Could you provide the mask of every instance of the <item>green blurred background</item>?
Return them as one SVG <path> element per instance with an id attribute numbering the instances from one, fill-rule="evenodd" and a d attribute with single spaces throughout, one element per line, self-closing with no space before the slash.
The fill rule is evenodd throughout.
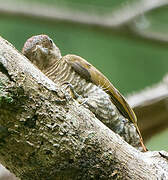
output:
<path id="1" fill-rule="evenodd" d="M 111 32 L 100 28 L 79 25 L 74 23 L 69 23 L 58 21 L 51 22 L 30 18 L 25 18 L 20 16 L 0 15 L 0 35 L 9 41 L 19 50 L 21 50 L 25 41 L 33 35 L 42 34 L 46 34 L 50 36 L 61 50 L 63 56 L 70 53 L 79 55 L 93 64 L 104 73 L 123 94 L 126 95 L 133 92 L 141 90 L 151 85 L 160 81 L 167 72 L 168 60 L 168 52 L 167 47 L 159 44 L 150 42 L 151 41 L 140 40 Z M 112 12 L 117 8 L 127 6 L 134 1 L 132 0 L 119 0 L 115 1 L 107 0 L 96 0 L 92 1 L 88 0 L 45 0 L 27 0 L 27 2 L 33 2 L 46 4 L 46 9 L 48 4 L 49 5 L 62 8 L 67 8 L 73 10 L 78 10 L 87 13 L 102 15 Z M 149 25 L 146 31 L 157 32 L 161 32 L 168 33 L 168 25 L 167 21 L 168 17 L 168 8 L 165 7 L 147 14 L 145 17 Z M 168 139 L 167 141 L 168 131 L 165 131 L 148 141 L 147 145 L 149 149 L 158 150 L 165 149 L 163 150 L 168 150 Z M 18 3 L 24 0 L 17 0 Z"/>

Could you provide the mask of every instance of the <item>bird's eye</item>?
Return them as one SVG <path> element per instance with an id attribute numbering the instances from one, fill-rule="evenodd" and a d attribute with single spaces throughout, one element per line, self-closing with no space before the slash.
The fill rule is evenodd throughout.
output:
<path id="1" fill-rule="evenodd" d="M 49 40 L 52 45 L 53 43 L 53 41 L 51 39 Z"/>

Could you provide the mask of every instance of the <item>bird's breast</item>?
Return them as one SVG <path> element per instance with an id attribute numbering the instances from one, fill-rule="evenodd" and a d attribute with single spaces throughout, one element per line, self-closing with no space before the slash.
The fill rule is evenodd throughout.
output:
<path id="1" fill-rule="evenodd" d="M 89 82 L 85 79 L 81 77 L 78 73 L 74 71 L 72 67 L 64 61 L 59 61 L 61 62 L 57 62 L 50 67 L 44 72 L 46 75 L 48 77 L 53 81 L 61 85 L 66 82 L 71 83 L 77 93 L 81 95 L 84 94 L 86 94 L 92 90 L 95 85 L 93 83 Z"/>

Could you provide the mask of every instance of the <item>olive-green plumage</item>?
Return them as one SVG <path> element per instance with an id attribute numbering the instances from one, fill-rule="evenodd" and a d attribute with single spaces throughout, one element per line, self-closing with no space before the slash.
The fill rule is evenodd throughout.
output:
<path id="1" fill-rule="evenodd" d="M 60 82 L 67 82 L 72 83 L 72 85 L 78 88 L 82 88 L 85 87 L 85 92 L 86 92 L 93 88 L 93 85 L 99 86 L 109 95 L 112 102 L 117 108 L 123 116 L 131 121 L 134 125 L 140 137 L 140 141 L 144 151 L 147 151 L 145 145 L 143 144 L 143 140 L 139 129 L 137 125 L 137 120 L 136 116 L 134 112 L 125 99 L 121 94 L 111 83 L 103 74 L 92 65 L 82 58 L 78 56 L 74 55 L 67 55 L 61 58 L 61 54 L 59 50 L 53 42 L 48 36 L 44 35 L 38 35 L 40 36 L 35 36 L 29 39 L 25 44 L 22 52 L 35 64 L 50 78 L 53 80 L 56 80 Z M 41 63 L 41 59 L 45 59 L 45 62 Z M 32 52 L 36 52 L 33 55 Z"/>

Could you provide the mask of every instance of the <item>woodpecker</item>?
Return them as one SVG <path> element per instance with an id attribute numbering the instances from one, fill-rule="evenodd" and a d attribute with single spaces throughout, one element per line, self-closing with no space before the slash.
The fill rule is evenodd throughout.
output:
<path id="1" fill-rule="evenodd" d="M 70 54 L 62 57 L 59 48 L 54 44 L 53 40 L 46 35 L 39 35 L 29 38 L 25 43 L 22 52 L 25 56 L 53 81 L 59 83 L 61 85 L 67 82 L 71 84 L 75 91 L 84 98 L 86 99 L 86 104 L 90 104 L 90 108 L 98 118 L 104 122 L 108 125 L 110 124 L 112 130 L 117 131 L 118 126 L 114 124 L 123 121 L 119 118 L 116 118 L 116 121 L 110 122 L 110 118 L 115 120 L 114 116 L 118 117 L 117 113 L 121 113 L 126 119 L 134 125 L 139 137 L 140 142 L 144 151 L 148 151 L 147 150 L 143 142 L 143 139 L 137 124 L 137 120 L 136 115 L 123 96 L 112 84 L 102 73 L 91 64 L 84 59 L 79 56 Z M 114 104 L 118 111 L 114 111 Z M 116 132 L 122 136 L 123 132 Z M 127 121 L 122 124 L 127 125 Z M 126 135 L 125 140 L 127 141 Z M 126 131 L 128 131 L 129 126 Z"/>

